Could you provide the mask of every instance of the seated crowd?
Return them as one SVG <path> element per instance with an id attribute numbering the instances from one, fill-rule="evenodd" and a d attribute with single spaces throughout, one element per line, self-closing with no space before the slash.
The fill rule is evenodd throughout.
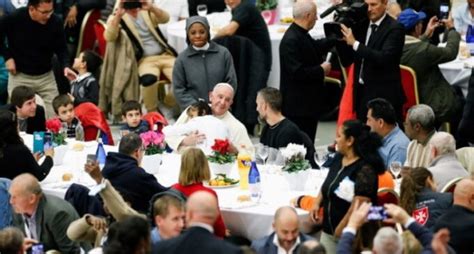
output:
<path id="1" fill-rule="evenodd" d="M 293 6 L 294 22 L 285 34 L 280 47 L 282 58 L 289 61 L 281 63 L 281 90 L 266 85 L 272 61 L 269 31 L 256 7 L 248 0 L 189 1 L 189 6 L 205 3 L 222 11 L 224 3 L 232 10 L 230 23 L 217 32 L 217 37 L 232 36 L 247 37 L 263 59 L 265 82 L 248 89 L 263 87 L 242 97 L 241 77 L 233 49 L 211 40 L 211 28 L 206 17 L 192 15 L 181 2 L 108 0 L 102 5 L 86 8 L 78 2 L 71 6 L 61 5 L 52 0 L 28 0 L 25 6 L 9 5 L 0 11 L 0 55 L 8 75 L 8 104 L 0 105 L 0 205 L 0 253 L 34 253 L 39 248 L 48 253 L 253 253 L 261 254 L 340 253 L 474 253 L 474 228 L 474 172 L 468 170 L 469 163 L 457 156 L 457 148 L 466 147 L 472 153 L 474 138 L 472 114 L 474 73 L 471 78 L 466 100 L 442 75 L 438 65 L 456 59 L 462 34 L 467 33 L 465 12 L 474 9 L 470 0 L 447 18 L 428 17 L 410 3 L 400 6 L 387 0 L 365 0 L 371 25 L 365 44 L 349 27 L 341 26 L 342 40 L 324 39 L 315 41 L 308 34 L 317 20 L 316 4 L 309 0 L 297 0 Z M 291 144 L 303 145 L 307 151 L 305 158 L 314 170 L 329 169 L 318 191 L 293 197 L 288 204 L 275 208 L 272 225 L 250 225 L 270 228 L 274 230 L 260 239 L 248 239 L 230 230 L 220 209 L 219 191 L 207 185 L 212 178 L 208 157 L 218 139 L 228 140 L 230 155 L 248 154 L 255 160 L 256 149 L 248 123 L 233 114 L 233 103 L 244 99 L 260 121 L 257 143 L 276 150 Z M 62 137 L 83 142 L 101 140 L 110 145 L 119 136 L 118 150 L 106 154 L 105 163 L 91 160 L 82 167 L 95 184 L 83 198 L 101 207 L 85 211 L 73 201 L 51 195 L 43 190 L 42 183 L 55 169 L 55 149 L 65 141 L 49 135 L 53 132 Z M 352 116 L 341 120 L 335 130 L 335 142 L 325 163 L 318 163 L 314 140 L 325 101 L 324 79 L 331 71 L 331 60 L 322 60 L 332 46 L 341 58 L 350 57 L 339 49 L 350 50 L 354 68 Z M 374 73 L 374 59 L 383 55 L 371 51 L 375 44 L 371 37 L 384 32 L 382 17 L 390 20 L 394 36 L 405 34 L 404 44 L 399 42 L 398 64 L 409 66 L 416 72 L 420 102 L 400 112 L 401 102 L 380 91 L 368 91 L 385 70 Z M 106 55 L 100 56 L 91 50 L 76 51 L 78 37 L 74 29 L 87 10 L 113 7 L 105 26 Z M 180 160 L 179 177 L 171 186 L 163 186 L 163 175 L 150 173 L 143 168 L 146 142 L 144 137 L 150 132 L 163 138 L 163 152 L 179 154 Z M 184 18 L 187 48 L 178 55 L 159 28 L 166 23 Z M 446 47 L 433 46 L 433 37 L 439 29 L 445 30 Z M 108 122 L 109 112 L 113 122 L 122 121 L 118 135 L 112 136 Z M 52 140 L 37 150 L 36 139 Z M 380 12 L 380 20 L 371 20 L 371 12 Z M 33 147 L 28 147 L 25 137 L 33 136 Z M 295 112 L 297 105 L 304 105 L 302 112 Z M 302 49 L 309 49 L 308 55 L 300 56 Z M 303 221 L 301 213 L 310 214 Z M 303 230 L 301 224 L 311 225 Z M 386 65 L 394 65 L 389 58 Z"/>

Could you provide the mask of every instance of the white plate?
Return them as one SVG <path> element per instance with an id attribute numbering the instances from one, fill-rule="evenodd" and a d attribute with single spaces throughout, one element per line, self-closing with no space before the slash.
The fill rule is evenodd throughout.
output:
<path id="1" fill-rule="evenodd" d="M 212 186 L 205 182 L 202 184 L 206 187 L 208 187 L 214 189 L 220 189 L 233 188 L 239 186 L 239 183 L 241 182 L 238 182 L 234 184 L 222 186 Z"/>

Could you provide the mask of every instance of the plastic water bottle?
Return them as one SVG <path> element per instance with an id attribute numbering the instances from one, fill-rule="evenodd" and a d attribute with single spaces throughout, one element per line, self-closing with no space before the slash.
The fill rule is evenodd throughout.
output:
<path id="1" fill-rule="evenodd" d="M 96 152 L 96 160 L 98 161 L 99 165 L 101 168 L 105 165 L 106 159 L 106 154 L 105 150 L 103 146 L 102 139 L 99 138 L 98 145 Z"/>
<path id="2" fill-rule="evenodd" d="M 252 200 L 252 201 L 257 202 L 260 200 L 261 194 L 261 181 L 259 172 L 255 161 L 252 161 L 251 166 L 248 177 L 250 196 Z"/>
<path id="3" fill-rule="evenodd" d="M 472 56 L 474 52 L 474 29 L 472 25 L 469 25 L 466 34 L 466 44 L 467 44 L 471 54 Z"/>

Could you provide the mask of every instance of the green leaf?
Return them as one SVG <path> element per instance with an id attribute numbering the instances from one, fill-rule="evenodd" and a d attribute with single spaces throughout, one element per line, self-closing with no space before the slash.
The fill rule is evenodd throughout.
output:
<path id="1" fill-rule="evenodd" d="M 286 163 L 286 164 L 282 169 L 282 171 L 285 171 L 289 173 L 295 173 L 299 171 L 307 170 L 307 169 L 311 168 L 311 166 L 308 160 L 291 160 Z"/>

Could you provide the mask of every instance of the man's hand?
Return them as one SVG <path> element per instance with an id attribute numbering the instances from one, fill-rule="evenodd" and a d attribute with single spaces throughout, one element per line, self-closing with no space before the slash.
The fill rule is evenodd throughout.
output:
<path id="1" fill-rule="evenodd" d="M 77 79 L 78 76 L 77 75 L 73 70 L 68 67 L 64 68 L 64 76 L 68 78 L 69 81 L 73 81 L 73 80 Z"/>
<path id="2" fill-rule="evenodd" d="M 146 0 L 142 0 L 144 1 L 141 1 L 142 5 L 141 9 L 147 11 L 151 9 L 152 7 L 153 9 L 153 4 L 150 2 Z"/>
<path id="3" fill-rule="evenodd" d="M 78 12 L 77 7 L 76 5 L 73 5 L 69 10 L 68 14 L 65 21 L 66 25 L 71 28 L 77 24 L 77 16 Z"/>
<path id="4" fill-rule="evenodd" d="M 349 46 L 353 46 L 353 45 L 355 42 L 356 41 L 351 29 L 351 28 L 346 27 L 344 24 L 341 24 L 341 31 L 343 35 L 343 39 Z"/>
<path id="5" fill-rule="evenodd" d="M 434 17 L 431 17 L 427 25 L 424 35 L 429 38 L 431 38 L 435 29 L 441 24 L 436 16 L 432 16 Z"/>
<path id="6" fill-rule="evenodd" d="M 75 99 L 75 97 L 70 93 L 67 94 L 69 98 L 70 98 L 73 103 Z"/>
<path id="7" fill-rule="evenodd" d="M 355 228 L 356 230 L 360 228 L 367 220 L 367 216 L 369 212 L 371 205 L 371 204 L 367 202 L 363 202 L 361 205 L 359 200 L 355 200 L 355 208 L 350 215 L 347 227 Z"/>
<path id="8" fill-rule="evenodd" d="M 206 139 L 205 134 L 198 132 L 200 131 L 195 131 L 190 133 L 182 140 L 182 141 L 181 145 L 188 146 L 194 146 L 201 143 Z"/>
<path id="9" fill-rule="evenodd" d="M 94 228 L 94 230 L 99 231 L 106 232 L 107 228 L 107 223 L 105 219 L 91 215 L 87 215 L 86 218 L 86 222 Z"/>
<path id="10" fill-rule="evenodd" d="M 15 62 L 13 58 L 8 59 L 5 63 L 6 67 L 6 68 L 9 72 L 10 74 L 15 75 L 16 73 L 16 66 Z"/>
<path id="11" fill-rule="evenodd" d="M 23 241 L 23 250 L 25 251 L 31 248 L 33 244 L 35 244 L 40 243 L 37 240 L 28 238 L 24 238 Z"/>
<path id="12" fill-rule="evenodd" d="M 385 222 L 392 223 L 399 223 L 403 225 L 410 219 L 410 215 L 402 208 L 394 204 L 385 204 L 384 206 L 387 213 L 391 218 L 390 219 L 386 219 Z"/>
<path id="13" fill-rule="evenodd" d="M 448 243 L 450 239 L 450 233 L 448 229 L 444 228 L 443 228 L 433 235 L 431 246 L 434 254 L 448 254 Z"/>
<path id="14" fill-rule="evenodd" d="M 99 165 L 97 161 L 93 162 L 90 162 L 85 164 L 84 168 L 86 172 L 90 175 L 92 179 L 96 181 L 97 184 L 100 184 L 102 181 L 103 177 L 101 173 Z"/>
<path id="15" fill-rule="evenodd" d="M 329 73 L 331 69 L 331 63 L 327 62 L 323 62 L 320 66 L 322 67 L 324 71 L 324 75 L 327 76 Z"/>

